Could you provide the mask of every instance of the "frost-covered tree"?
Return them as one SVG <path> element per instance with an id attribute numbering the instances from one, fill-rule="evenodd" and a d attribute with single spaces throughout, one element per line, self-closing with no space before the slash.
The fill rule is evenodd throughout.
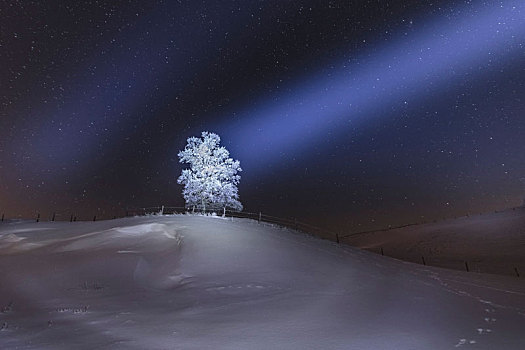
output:
<path id="1" fill-rule="evenodd" d="M 237 186 L 240 180 L 240 176 L 238 172 L 242 171 L 239 161 L 230 158 L 228 150 L 220 145 L 220 138 L 217 134 L 208 132 L 202 132 L 201 138 L 195 137 L 191 137 L 187 139 L 187 144 L 184 150 L 180 151 L 178 155 L 181 163 L 189 163 L 190 169 L 184 169 L 177 182 L 184 185 L 183 194 L 187 207 L 192 207 L 203 210 L 210 209 L 214 210 L 217 209 L 231 209 L 240 211 L 243 207 L 239 200 L 238 190 Z"/>

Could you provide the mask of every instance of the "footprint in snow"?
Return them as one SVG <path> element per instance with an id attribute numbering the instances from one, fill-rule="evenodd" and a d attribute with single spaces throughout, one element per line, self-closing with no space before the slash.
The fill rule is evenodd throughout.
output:
<path id="1" fill-rule="evenodd" d="M 464 345 L 469 345 L 476 344 L 476 341 L 474 340 L 460 339 L 458 343 L 454 346 L 456 347 L 460 347 Z"/>
<path id="2" fill-rule="evenodd" d="M 492 331 L 493 330 L 489 329 L 478 328 L 477 331 L 479 335 L 491 333 Z"/>

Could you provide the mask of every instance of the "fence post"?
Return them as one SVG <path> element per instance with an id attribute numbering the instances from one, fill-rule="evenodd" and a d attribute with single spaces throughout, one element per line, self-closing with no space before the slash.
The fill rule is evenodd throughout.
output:
<path id="1" fill-rule="evenodd" d="M 520 275 L 518 271 L 517 267 L 514 267 L 515 272 L 518 278 L 519 276 L 520 278 Z"/>
<path id="2" fill-rule="evenodd" d="M 259 224 L 261 221 L 262 214 L 263 213 L 259 212 L 258 221 Z"/>
<path id="3" fill-rule="evenodd" d="M 423 265 L 427 266 L 426 265 L 426 264 L 424 256 L 422 256 L 422 259 Z"/>
<path id="4" fill-rule="evenodd" d="M 469 272 L 469 267 L 467 262 L 465 260 L 465 267 L 467 272 Z"/>
<path id="5" fill-rule="evenodd" d="M 383 246 L 382 248 L 381 246 L 381 255 L 384 256 Z"/>
<path id="6" fill-rule="evenodd" d="M 53 213 L 51 221 L 54 222 L 55 221 L 56 213 Z"/>
<path id="7" fill-rule="evenodd" d="M 4 215 L 6 214 L 2 214 L 1 220 L 3 223 L 4 219 Z"/>
<path id="8" fill-rule="evenodd" d="M 94 223 L 96 220 L 96 214 L 93 218 Z"/>
<path id="9" fill-rule="evenodd" d="M 338 233 L 335 234 L 336 238 L 336 241 L 339 245 L 340 242 Z"/>
<path id="10" fill-rule="evenodd" d="M 159 214 L 163 215 L 164 213 L 164 205 L 162 205 L 161 209 L 161 213 Z"/>
<path id="11" fill-rule="evenodd" d="M 71 214 L 70 218 L 70 222 L 73 222 L 73 214 Z"/>
<path id="12" fill-rule="evenodd" d="M 77 217 L 75 215 L 73 218 L 73 222 L 76 222 L 77 221 Z"/>
<path id="13" fill-rule="evenodd" d="M 40 213 L 37 214 L 36 222 L 39 222 L 40 220 Z"/>

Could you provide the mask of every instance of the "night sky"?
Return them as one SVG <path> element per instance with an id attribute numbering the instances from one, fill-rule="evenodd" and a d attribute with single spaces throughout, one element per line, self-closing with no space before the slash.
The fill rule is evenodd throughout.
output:
<path id="1" fill-rule="evenodd" d="M 521 1 L 282 1 L 7 1 L 0 3 L 0 211 L 10 217 L 48 216 L 54 211 L 67 218 L 72 211 L 82 218 L 111 217 L 130 207 L 183 205 L 182 187 L 175 182 L 182 168 L 176 155 L 190 136 L 197 136 L 204 130 L 218 133 L 234 158 L 240 160 L 243 169 L 239 195 L 246 211 L 296 218 L 327 228 L 347 232 L 496 210 L 521 205 L 525 194 L 525 3 Z"/>

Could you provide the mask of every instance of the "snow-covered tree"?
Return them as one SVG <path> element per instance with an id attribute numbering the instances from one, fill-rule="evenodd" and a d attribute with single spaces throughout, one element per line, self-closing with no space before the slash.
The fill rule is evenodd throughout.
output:
<path id="1" fill-rule="evenodd" d="M 178 155 L 181 163 L 189 163 L 190 169 L 184 169 L 177 182 L 184 185 L 183 194 L 187 207 L 192 207 L 203 210 L 210 209 L 231 209 L 240 211 L 243 207 L 239 200 L 238 190 L 237 186 L 240 180 L 240 175 L 236 174 L 241 171 L 240 162 L 229 157 L 229 151 L 220 145 L 220 138 L 217 134 L 208 132 L 202 132 L 201 138 L 191 137 L 187 139 L 187 144 L 184 150 L 180 151 Z"/>

